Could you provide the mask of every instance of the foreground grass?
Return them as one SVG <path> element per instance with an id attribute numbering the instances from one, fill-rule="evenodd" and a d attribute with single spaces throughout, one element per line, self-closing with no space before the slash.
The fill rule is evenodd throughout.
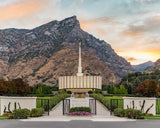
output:
<path id="1" fill-rule="evenodd" d="M 8 117 L 6 116 L 0 116 L 0 120 L 8 119 Z"/>
<path id="2" fill-rule="evenodd" d="M 145 119 L 149 119 L 160 120 L 160 115 L 157 115 L 153 116 L 145 116 Z"/>

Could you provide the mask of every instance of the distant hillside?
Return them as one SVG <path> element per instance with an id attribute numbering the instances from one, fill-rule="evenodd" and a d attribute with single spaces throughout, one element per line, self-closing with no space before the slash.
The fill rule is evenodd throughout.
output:
<path id="1" fill-rule="evenodd" d="M 156 70 L 157 69 L 159 69 L 160 71 L 160 59 L 158 59 L 153 65 L 153 66 L 147 69 L 148 72 L 152 72 Z"/>
<path id="2" fill-rule="evenodd" d="M 82 58 L 83 72 L 89 75 L 91 74 L 96 75 L 102 75 L 103 79 L 103 83 L 106 84 L 119 81 L 121 77 L 125 76 L 129 72 L 134 72 L 134 70 L 130 64 L 123 58 L 117 55 L 110 45 L 104 41 L 98 39 L 84 31 L 80 28 L 80 24 L 75 15 L 65 19 L 61 21 L 53 21 L 38 27 L 30 30 L 20 29 L 8 29 L 0 30 L 0 77 L 8 80 L 14 78 L 21 77 L 31 85 L 40 83 L 44 83 L 49 85 L 53 85 L 57 84 L 57 80 L 60 75 L 76 75 L 77 70 L 78 56 L 78 43 L 82 41 Z"/>
<path id="3" fill-rule="evenodd" d="M 153 63 L 152 61 L 150 61 L 137 65 L 132 65 L 132 66 L 135 70 L 139 72 L 144 71 L 151 67 L 152 67 Z"/>

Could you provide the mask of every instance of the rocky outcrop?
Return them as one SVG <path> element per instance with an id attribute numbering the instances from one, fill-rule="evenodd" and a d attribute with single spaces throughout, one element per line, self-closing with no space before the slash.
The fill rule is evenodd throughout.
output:
<path id="1" fill-rule="evenodd" d="M 152 72 L 158 69 L 160 70 L 160 59 L 159 59 L 155 62 L 154 62 L 153 66 L 146 70 L 149 72 Z"/>
<path id="2" fill-rule="evenodd" d="M 106 84 L 119 81 L 120 78 L 125 75 L 129 72 L 134 72 L 134 70 L 130 64 L 123 58 L 117 55 L 110 45 L 104 41 L 100 40 L 96 38 L 84 31 L 80 28 L 80 24 L 75 16 L 68 18 L 61 21 L 53 21 L 49 23 L 43 25 L 31 30 L 19 29 L 10 29 L 0 30 L 0 78 L 10 79 L 18 77 L 21 77 L 32 85 L 33 84 L 39 83 L 43 82 L 47 84 L 53 85 L 57 83 L 57 79 L 59 75 L 74 75 L 77 71 L 78 56 L 77 55 L 78 47 L 78 43 L 82 41 L 82 55 L 84 62 L 82 62 L 84 73 L 93 74 L 98 74 L 102 75 L 104 79 L 103 82 Z M 66 49 L 71 52 L 64 54 L 65 53 Z M 72 60 L 75 53 L 75 61 Z M 64 61 L 66 57 L 68 59 Z"/>

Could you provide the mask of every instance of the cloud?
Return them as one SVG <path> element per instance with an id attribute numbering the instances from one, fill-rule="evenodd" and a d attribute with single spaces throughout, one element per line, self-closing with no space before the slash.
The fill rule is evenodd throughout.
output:
<path id="1" fill-rule="evenodd" d="M 21 2 L 26 1 L 28 0 L 0 0 L 0 6 L 4 6 L 2 7 L 10 5 Z"/>
<path id="2" fill-rule="evenodd" d="M 3 7 L 1 5 L 0 10 L 0 18 L 1 22 L 3 20 L 10 20 L 18 18 L 22 18 L 28 16 L 30 16 L 38 12 L 39 11 L 46 5 L 47 1 L 46 2 L 42 0 L 27 0 L 29 1 L 24 1 L 18 2 L 11 4 L 8 5 Z"/>
<path id="3" fill-rule="evenodd" d="M 132 57 L 128 58 L 126 58 L 129 62 L 133 62 L 137 60 L 136 58 Z"/>
<path id="4" fill-rule="evenodd" d="M 80 19 L 81 27 L 82 29 L 86 29 L 90 27 L 101 25 L 105 24 L 106 25 L 112 24 L 116 24 L 116 23 L 113 18 L 109 17 L 103 17 L 92 19 L 85 19 L 81 17 Z"/>

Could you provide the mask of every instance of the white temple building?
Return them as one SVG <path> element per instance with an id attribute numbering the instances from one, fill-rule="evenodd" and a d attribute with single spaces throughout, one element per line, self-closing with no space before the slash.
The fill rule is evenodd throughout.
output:
<path id="1" fill-rule="evenodd" d="M 101 89 L 102 87 L 102 77 L 100 76 L 84 76 L 82 72 L 82 67 L 81 62 L 82 64 L 81 55 L 81 43 L 79 43 L 79 60 L 78 71 L 77 76 L 63 76 L 59 77 L 59 89 L 66 89 L 67 91 L 69 90 L 73 92 L 86 92 L 90 90 Z"/>

